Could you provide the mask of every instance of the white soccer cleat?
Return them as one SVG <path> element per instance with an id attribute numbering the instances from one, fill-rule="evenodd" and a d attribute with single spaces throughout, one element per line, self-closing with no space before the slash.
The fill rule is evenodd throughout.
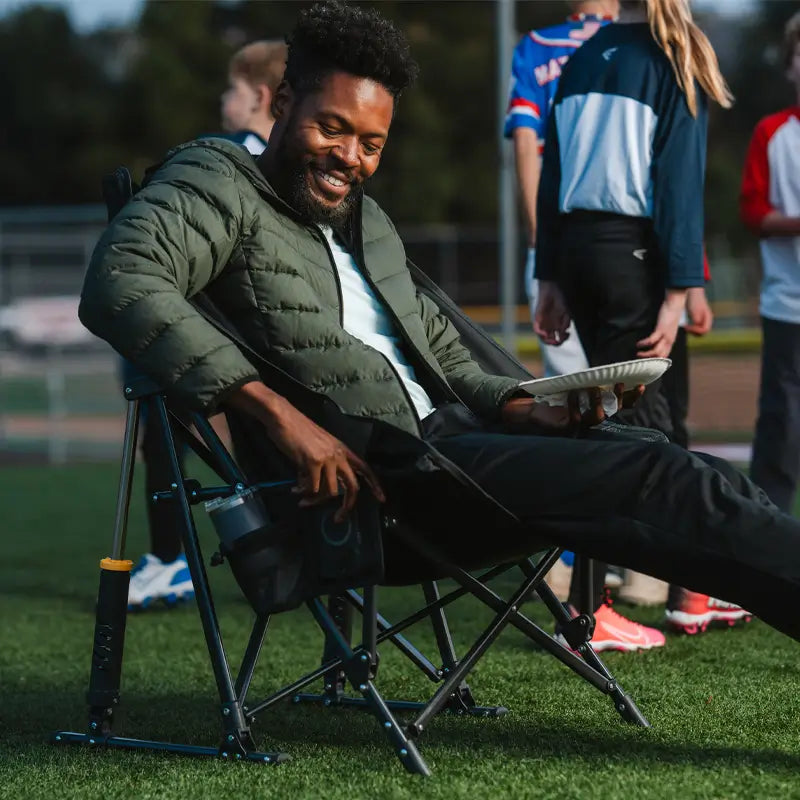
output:
<path id="1" fill-rule="evenodd" d="M 167 606 L 172 607 L 180 601 L 194 598 L 194 589 L 185 555 L 181 554 L 172 562 L 165 563 L 151 553 L 145 553 L 131 573 L 128 597 L 128 610 L 145 610 L 157 600 L 162 600 Z"/>

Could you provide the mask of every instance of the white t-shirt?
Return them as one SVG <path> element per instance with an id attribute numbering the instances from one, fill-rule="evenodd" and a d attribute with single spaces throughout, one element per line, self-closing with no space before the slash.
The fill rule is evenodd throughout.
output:
<path id="1" fill-rule="evenodd" d="M 351 254 L 337 242 L 330 227 L 320 226 L 332 251 L 342 290 L 342 309 L 343 327 L 350 334 L 386 356 L 399 375 L 414 405 L 419 417 L 423 419 L 435 410 L 430 397 L 417 380 L 415 372 L 402 353 L 401 342 L 393 323 L 357 266 Z"/>

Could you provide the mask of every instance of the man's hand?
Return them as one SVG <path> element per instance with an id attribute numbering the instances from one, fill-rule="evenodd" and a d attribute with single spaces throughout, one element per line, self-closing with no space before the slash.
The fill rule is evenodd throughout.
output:
<path id="1" fill-rule="evenodd" d="M 534 315 L 534 330 L 544 343 L 550 345 L 561 345 L 569 336 L 567 331 L 572 320 L 561 290 L 555 282 L 541 280 L 539 284 L 539 296 Z"/>
<path id="2" fill-rule="evenodd" d="M 637 358 L 644 358 L 659 357 L 664 358 L 669 357 L 676 337 L 681 318 L 685 309 L 687 289 L 668 289 L 659 312 L 655 329 L 648 337 L 637 342 Z"/>
<path id="3" fill-rule="evenodd" d="M 691 287 L 687 292 L 686 310 L 689 322 L 685 326 L 685 330 L 693 335 L 700 336 L 704 335 L 710 331 L 713 324 L 713 313 L 707 299 L 704 287 Z"/>
<path id="4" fill-rule="evenodd" d="M 316 505 L 343 493 L 342 504 L 334 519 L 340 523 L 355 506 L 359 489 L 359 478 L 363 479 L 379 502 L 385 502 L 385 496 L 377 478 L 368 465 L 345 445 L 299 411 L 284 398 L 256 380 L 245 385 L 228 397 L 229 404 L 254 416 L 264 425 L 271 440 L 296 466 L 298 471 L 298 483 L 295 491 L 302 495 L 301 506 Z"/>
<path id="5" fill-rule="evenodd" d="M 528 432 L 550 433 L 556 435 L 572 435 L 581 430 L 599 424 L 607 417 L 603 404 L 602 391 L 599 387 L 569 391 L 567 406 L 550 406 L 531 397 L 515 397 L 508 400 L 501 409 L 501 418 L 504 424 L 523 433 Z M 617 410 L 632 408 L 644 392 L 645 387 L 640 385 L 628 390 L 624 390 L 624 384 L 619 383 L 614 386 L 614 391 L 617 401 Z M 590 406 L 582 413 L 579 405 L 581 392 L 587 392 Z"/>
<path id="6" fill-rule="evenodd" d="M 583 414 L 579 408 L 579 390 L 568 392 L 568 402 L 566 406 L 550 406 L 531 397 L 520 397 L 512 398 L 505 403 L 501 411 L 501 420 L 513 429 L 517 428 L 522 432 L 530 432 L 549 433 L 557 435 L 571 435 L 581 429 L 599 424 L 606 416 L 602 403 L 601 390 L 596 387 L 584 390 L 589 394 L 590 406 Z"/>

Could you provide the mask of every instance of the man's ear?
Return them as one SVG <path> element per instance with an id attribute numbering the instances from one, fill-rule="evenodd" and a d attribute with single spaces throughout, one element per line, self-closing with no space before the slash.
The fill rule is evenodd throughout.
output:
<path id="1" fill-rule="evenodd" d="M 271 112 L 276 121 L 289 113 L 294 102 L 295 98 L 294 93 L 287 81 L 282 80 L 271 99 Z"/>

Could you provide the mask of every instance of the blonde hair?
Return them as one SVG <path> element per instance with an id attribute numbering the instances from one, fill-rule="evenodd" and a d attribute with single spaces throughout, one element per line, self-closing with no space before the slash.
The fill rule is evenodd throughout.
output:
<path id="1" fill-rule="evenodd" d="M 796 12 L 787 22 L 784 31 L 784 40 L 783 44 L 784 54 L 784 66 L 787 70 L 791 65 L 796 47 L 800 41 L 800 12 Z"/>
<path id="2" fill-rule="evenodd" d="M 697 95 L 695 81 L 699 84 L 706 94 L 724 108 L 729 108 L 733 101 L 733 96 L 720 70 L 717 57 L 709 40 L 693 20 L 688 0 L 638 0 L 634 3 L 622 2 L 626 7 L 646 2 L 648 22 L 653 36 L 670 61 L 678 84 L 685 94 L 689 109 L 693 116 L 697 115 Z"/>
<path id="3" fill-rule="evenodd" d="M 254 88 L 259 85 L 264 84 L 269 88 L 270 92 L 274 94 L 283 77 L 288 53 L 288 48 L 285 42 L 278 40 L 263 40 L 253 42 L 243 47 L 232 56 L 229 66 L 229 74 L 235 78 L 241 78 Z"/>

